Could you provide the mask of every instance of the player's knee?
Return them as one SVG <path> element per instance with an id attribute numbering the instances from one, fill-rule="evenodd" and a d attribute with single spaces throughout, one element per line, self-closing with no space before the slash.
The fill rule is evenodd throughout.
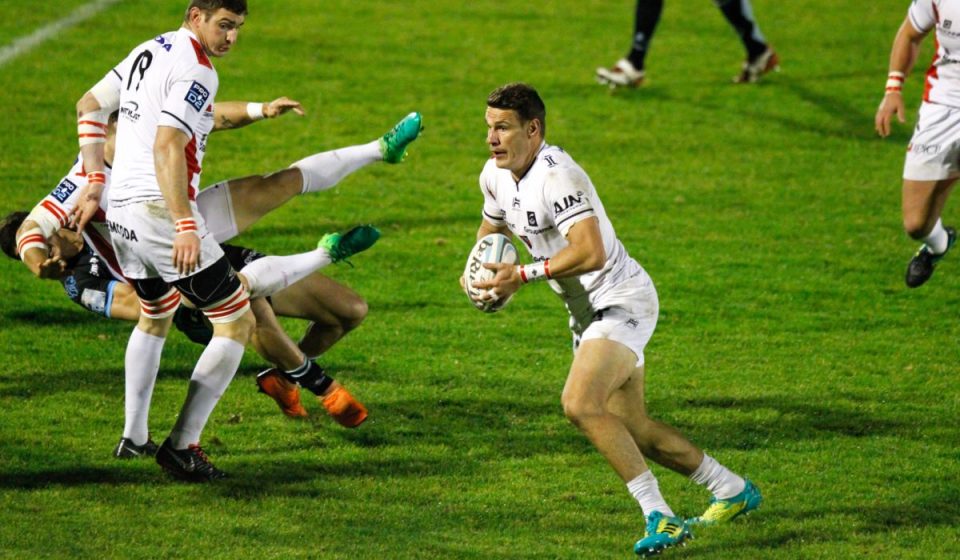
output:
<path id="1" fill-rule="evenodd" d="M 366 301 L 360 297 L 355 300 L 350 302 L 347 313 L 341 319 L 341 324 L 344 331 L 349 331 L 359 326 L 364 320 L 368 313 L 368 305 Z"/>
<path id="2" fill-rule="evenodd" d="M 564 413 L 568 420 L 578 427 L 581 427 L 592 419 L 604 415 L 605 411 L 602 405 L 595 400 L 585 396 L 568 391 L 564 391 L 561 400 Z"/>
<path id="3" fill-rule="evenodd" d="M 245 345 L 249 342 L 253 334 L 257 324 L 253 313 L 249 310 L 233 318 L 227 322 L 222 322 L 214 323 L 214 337 L 227 337 Z"/>

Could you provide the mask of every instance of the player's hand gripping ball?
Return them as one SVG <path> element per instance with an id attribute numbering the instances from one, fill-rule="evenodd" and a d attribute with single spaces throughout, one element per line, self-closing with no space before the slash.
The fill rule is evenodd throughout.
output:
<path id="1" fill-rule="evenodd" d="M 505 299 L 497 297 L 494 292 L 490 298 L 492 291 L 473 287 L 473 283 L 492 279 L 495 275 L 495 271 L 483 267 L 483 263 L 499 263 L 516 264 L 518 260 L 518 251 L 507 236 L 495 232 L 479 239 L 469 254 L 463 274 L 464 288 L 472 304 L 479 310 L 490 313 L 500 310 L 508 303 L 512 296 Z"/>

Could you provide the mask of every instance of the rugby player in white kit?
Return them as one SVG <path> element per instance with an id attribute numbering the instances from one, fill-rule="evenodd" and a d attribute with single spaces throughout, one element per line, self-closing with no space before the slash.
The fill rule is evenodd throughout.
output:
<path id="1" fill-rule="evenodd" d="M 187 397 L 169 437 L 161 445 L 155 459 L 168 472 L 179 479 L 202 482 L 223 478 L 226 474 L 212 465 L 199 444 L 202 429 L 235 374 L 255 324 L 248 295 L 213 236 L 209 235 L 195 203 L 207 138 L 213 127 L 213 105 L 218 87 L 218 76 L 209 57 L 223 57 L 236 41 L 247 10 L 245 0 L 191 0 L 180 30 L 165 33 L 141 44 L 78 101 L 78 131 L 88 183 L 76 213 L 81 230 L 96 211 L 104 180 L 95 174 L 104 172 L 103 149 L 108 114 L 120 109 L 112 184 L 106 219 L 124 276 L 131 280 L 141 301 L 142 313 L 126 348 L 125 373 L 128 384 L 149 385 L 156 377 L 165 340 L 182 293 L 212 321 L 214 332 L 191 377 Z"/>
<path id="2" fill-rule="evenodd" d="M 940 215 L 960 173 L 960 58 L 956 53 L 960 52 L 960 0 L 914 0 L 895 37 L 891 52 L 885 94 L 875 116 L 875 128 L 880 136 L 885 137 L 891 133 L 891 117 L 895 114 L 901 123 L 905 121 L 902 87 L 916 60 L 921 43 L 931 30 L 935 30 L 937 50 L 933 60 L 925 75 L 924 91 L 916 127 L 907 149 L 903 173 L 902 196 L 902 213 L 904 229 L 910 237 L 924 242 L 909 263 L 905 276 L 906 285 L 911 288 L 920 286 L 932 276 L 936 265 L 956 242 L 957 232 L 953 227 L 943 225 Z"/>
<path id="3" fill-rule="evenodd" d="M 689 442 L 676 429 L 647 417 L 644 400 L 644 348 L 654 331 L 658 315 L 657 293 L 650 278 L 619 241 L 590 179 L 566 152 L 545 142 L 545 107 L 538 93 L 527 84 L 514 83 L 493 90 L 486 103 L 487 143 L 492 154 L 479 177 L 484 200 L 483 217 L 476 238 L 495 232 L 520 238 L 535 261 L 531 264 L 485 264 L 497 273 L 491 281 L 474 283 L 495 298 L 508 298 L 524 285 L 546 280 L 567 306 L 574 343 L 574 357 L 561 398 L 565 414 L 601 452 L 640 504 L 646 519 L 646 535 L 635 544 L 635 553 L 646 556 L 683 542 L 690 536 L 689 524 L 726 521 L 757 508 L 762 500 L 758 487 L 730 471 Z M 715 495 L 706 511 L 692 521 L 675 515 L 659 492 L 657 481 L 646 465 L 645 456 L 707 487 Z"/>

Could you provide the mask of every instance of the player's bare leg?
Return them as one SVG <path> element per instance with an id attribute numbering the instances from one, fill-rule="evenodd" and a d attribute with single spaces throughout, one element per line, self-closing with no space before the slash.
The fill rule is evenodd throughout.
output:
<path id="1" fill-rule="evenodd" d="M 632 351 L 621 344 L 606 340 L 592 340 L 583 341 L 578 349 L 563 391 L 562 400 L 565 416 L 586 435 L 624 481 L 629 481 L 648 469 L 640 449 L 622 418 L 612 413 L 607 406 L 610 397 L 631 376 L 636 358 Z"/>
<path id="2" fill-rule="evenodd" d="M 649 417 L 646 410 L 644 388 L 645 382 L 643 366 L 634 368 L 633 372 L 622 386 L 613 392 L 608 402 L 609 410 L 623 421 L 644 456 L 659 464 L 688 477 L 703 461 L 703 452 L 682 435 L 677 429 Z"/>
<path id="3" fill-rule="evenodd" d="M 258 318 L 253 343 L 262 356 L 278 366 L 257 374 L 257 383 L 260 390 L 274 399 L 285 415 L 292 417 L 307 417 L 308 413 L 301 404 L 299 388 L 295 379 L 314 393 L 330 415 L 340 424 L 349 427 L 356 427 L 367 418 L 366 408 L 359 402 L 339 383 L 331 377 L 294 343 L 282 328 L 276 318 L 277 310 L 262 299 L 255 299 L 250 302 Z M 288 311 L 292 302 L 301 301 L 308 308 L 311 304 L 300 285 L 310 283 L 310 277 L 272 296 L 275 302 L 278 297 L 284 303 L 279 310 Z M 304 299 L 282 295 L 291 290 Z"/>
<path id="4" fill-rule="evenodd" d="M 953 227 L 943 226 L 940 218 L 947 200 L 956 182 L 956 177 L 935 181 L 917 181 L 904 179 L 902 191 L 902 205 L 904 229 L 912 238 L 925 242 L 911 260 L 906 273 L 906 282 L 909 287 L 918 287 L 927 281 L 933 273 L 934 267 L 956 241 L 956 232 Z"/>
<path id="5" fill-rule="evenodd" d="M 305 279 L 272 296 L 274 311 L 281 316 L 306 319 L 312 322 L 300 342 L 299 347 L 307 356 L 319 357 L 350 331 L 359 326 L 367 315 L 368 307 L 363 298 L 353 290 L 319 273 L 315 273 Z"/>
<path id="6" fill-rule="evenodd" d="M 565 414 L 588 438 L 607 460 L 621 478 L 642 509 L 645 519 L 645 535 L 633 546 L 636 553 L 643 555 L 654 554 L 666 548 L 682 544 L 691 535 L 685 520 L 675 515 L 660 493 L 658 482 L 647 466 L 640 449 L 622 417 L 616 415 L 607 407 L 611 396 L 624 385 L 635 371 L 636 355 L 623 344 L 604 339 L 590 339 L 580 343 L 564 389 L 562 399 Z"/>

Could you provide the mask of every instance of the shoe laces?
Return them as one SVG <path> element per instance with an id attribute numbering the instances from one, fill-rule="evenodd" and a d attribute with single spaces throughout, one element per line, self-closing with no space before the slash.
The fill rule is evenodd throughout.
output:
<path id="1" fill-rule="evenodd" d="M 212 465 L 209 459 L 201 447 L 197 444 L 189 444 L 188 448 L 192 453 L 196 457 L 203 463 L 212 467 Z"/>

